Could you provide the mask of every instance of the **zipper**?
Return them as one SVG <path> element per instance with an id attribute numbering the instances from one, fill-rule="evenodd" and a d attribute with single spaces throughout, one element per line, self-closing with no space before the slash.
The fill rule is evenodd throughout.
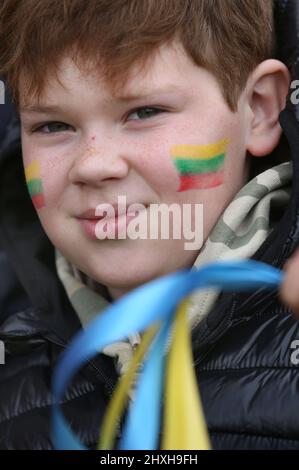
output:
<path id="1" fill-rule="evenodd" d="M 110 401 L 114 390 L 114 387 L 112 381 L 108 378 L 106 376 L 92 361 L 93 360 L 88 360 L 87 363 L 93 367 L 99 375 L 103 378 L 105 383 L 108 384 L 107 389 L 110 399 Z M 52 335 L 45 335 L 44 337 L 54 344 L 59 346 L 66 350 L 67 346 L 67 345 L 60 340 L 59 338 L 51 336 Z M 121 431 L 120 424 L 121 423 L 117 422 L 116 429 L 116 434 L 117 438 L 121 438 Z"/>
<path id="2" fill-rule="evenodd" d="M 114 389 L 114 385 L 112 381 L 96 366 L 92 360 L 88 360 L 87 363 L 92 366 L 94 370 L 98 373 L 100 377 L 102 377 L 104 381 L 107 386 L 107 390 L 108 392 L 111 397 Z M 67 348 L 67 344 L 63 343 L 62 340 L 58 339 L 57 338 L 50 335 L 43 336 L 51 342 L 65 349 Z"/>

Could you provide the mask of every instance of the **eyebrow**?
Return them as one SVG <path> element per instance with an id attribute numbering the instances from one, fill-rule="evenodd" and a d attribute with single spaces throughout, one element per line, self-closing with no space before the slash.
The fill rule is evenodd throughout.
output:
<path id="1" fill-rule="evenodd" d="M 19 110 L 22 112 L 31 113 L 57 113 L 62 111 L 63 110 L 60 106 L 50 105 L 28 105 L 24 106 L 21 106 Z"/>
<path id="2" fill-rule="evenodd" d="M 114 95 L 110 97 L 105 99 L 105 103 L 111 103 L 112 101 L 116 101 L 122 103 L 128 103 L 130 102 L 148 98 L 155 95 L 165 94 L 169 93 L 172 94 L 181 92 L 183 90 L 181 88 L 175 85 L 171 85 L 158 89 L 146 89 L 139 93 L 130 93 Z M 25 105 L 20 107 L 20 112 L 33 113 L 58 113 L 64 111 L 62 107 L 55 105 Z"/>
<path id="3" fill-rule="evenodd" d="M 164 94 L 171 93 L 175 93 L 182 92 L 182 88 L 176 85 L 171 84 L 162 88 L 150 89 L 142 89 L 144 90 L 138 93 L 128 93 L 121 95 L 115 95 L 110 98 L 108 98 L 109 102 L 114 100 L 122 102 L 135 101 L 139 99 L 142 99 L 151 97 L 151 96 Z"/>

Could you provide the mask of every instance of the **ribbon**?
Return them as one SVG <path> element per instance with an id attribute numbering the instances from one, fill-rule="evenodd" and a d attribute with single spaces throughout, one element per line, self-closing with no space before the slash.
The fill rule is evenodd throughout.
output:
<path id="1" fill-rule="evenodd" d="M 169 355 L 169 362 L 166 375 L 167 379 L 166 388 L 164 425 L 165 429 L 162 449 L 169 450 L 183 449 L 188 450 L 196 449 L 207 450 L 211 448 L 210 442 L 198 391 L 194 370 L 192 363 L 192 352 L 187 320 L 187 307 L 188 303 L 185 299 L 180 305 L 176 314 L 173 339 L 171 349 Z"/>
<path id="2" fill-rule="evenodd" d="M 144 365 L 137 384 L 135 399 L 130 403 L 119 449 L 138 449 L 151 450 L 157 448 L 159 441 L 159 430 L 161 426 L 162 407 L 164 404 L 164 415 L 162 435 L 162 449 L 210 449 L 210 444 L 192 362 L 192 353 L 186 318 L 186 298 L 196 289 L 213 287 L 231 291 L 250 291 L 260 288 L 277 288 L 282 281 L 283 273 L 275 268 L 253 260 L 228 262 L 224 261 L 213 263 L 197 270 L 181 270 L 150 282 L 131 292 L 114 303 L 92 321 L 85 330 L 79 332 L 62 355 L 55 369 L 53 379 L 53 391 L 54 403 L 53 407 L 52 434 L 54 448 L 69 450 L 85 450 L 86 448 L 78 439 L 67 423 L 59 408 L 68 383 L 79 369 L 89 360 L 109 344 L 126 339 L 133 332 L 145 332 L 142 343 L 137 350 L 127 374 L 120 382 L 114 393 L 102 426 L 99 448 L 104 449 L 112 448 L 117 423 L 128 400 L 127 394 L 140 361 L 144 357 Z M 166 345 L 172 329 L 172 339 L 169 354 Z"/>

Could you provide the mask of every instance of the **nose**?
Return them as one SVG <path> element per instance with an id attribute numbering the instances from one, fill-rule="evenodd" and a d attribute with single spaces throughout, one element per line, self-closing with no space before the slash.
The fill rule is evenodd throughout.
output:
<path id="1" fill-rule="evenodd" d="M 100 186 L 105 182 L 112 180 L 122 179 L 126 177 L 129 171 L 129 165 L 122 149 L 113 144 L 114 145 L 105 145 L 102 143 L 99 144 L 85 145 L 85 148 L 81 151 L 79 156 L 74 161 L 69 173 L 69 181 L 74 184 L 85 184 L 91 186 Z"/>

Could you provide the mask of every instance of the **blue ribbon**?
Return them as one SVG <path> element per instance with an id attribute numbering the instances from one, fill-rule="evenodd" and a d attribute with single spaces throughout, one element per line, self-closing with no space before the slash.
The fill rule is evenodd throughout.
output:
<path id="1" fill-rule="evenodd" d="M 161 277 L 138 288 L 114 303 L 92 321 L 85 330 L 80 331 L 74 338 L 62 356 L 54 372 L 53 381 L 53 396 L 55 405 L 53 407 L 52 436 L 55 449 L 76 450 L 85 450 L 86 448 L 78 439 L 68 425 L 60 410 L 60 404 L 68 383 L 79 369 L 89 360 L 109 344 L 126 339 L 133 332 L 142 332 L 158 321 L 162 322 L 162 328 L 157 336 L 145 363 L 136 392 L 135 401 L 131 404 L 120 447 L 122 449 L 152 449 L 156 447 L 159 428 L 159 408 L 161 401 L 165 343 L 171 327 L 173 315 L 179 303 L 194 290 L 213 287 L 228 291 L 250 291 L 260 288 L 276 288 L 282 281 L 283 273 L 277 269 L 263 263 L 251 260 L 244 261 L 223 261 L 207 265 L 201 269 L 183 270 Z"/>
<path id="2" fill-rule="evenodd" d="M 144 368 L 137 387 L 135 401 L 131 404 L 119 449 L 124 450 L 130 449 L 139 450 L 145 449 L 150 450 L 156 449 L 159 435 L 161 403 L 161 399 L 163 388 L 163 381 L 165 365 L 165 346 L 172 324 L 172 318 L 169 318 L 165 323 L 158 334 L 151 351 L 145 362 Z M 146 432 L 143 431 L 146 426 Z"/>

